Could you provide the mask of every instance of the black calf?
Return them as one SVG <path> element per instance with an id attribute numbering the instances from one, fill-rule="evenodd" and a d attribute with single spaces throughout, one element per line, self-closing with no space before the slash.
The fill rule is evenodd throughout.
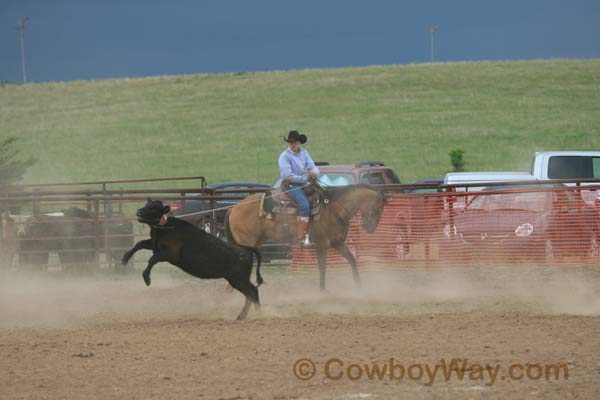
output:
<path id="1" fill-rule="evenodd" d="M 222 241 L 187 222 L 176 218 L 167 218 L 165 214 L 169 213 L 169 207 L 163 205 L 162 201 L 148 199 L 146 205 L 137 211 L 138 222 L 147 223 L 151 228 L 150 234 L 151 239 L 139 241 L 121 258 L 124 266 L 136 251 L 143 249 L 152 250 L 153 253 L 143 274 L 144 281 L 149 286 L 151 282 L 150 274 L 154 265 L 159 262 L 168 262 L 180 268 L 186 272 L 201 279 L 225 278 L 231 286 L 241 292 L 246 298 L 245 304 L 237 319 L 240 320 L 245 318 L 251 303 L 260 308 L 258 287 L 263 281 L 260 274 L 261 256 L 257 249 L 250 247 L 235 246 Z M 252 284 L 250 280 L 255 253 L 257 258 L 257 285 Z"/>

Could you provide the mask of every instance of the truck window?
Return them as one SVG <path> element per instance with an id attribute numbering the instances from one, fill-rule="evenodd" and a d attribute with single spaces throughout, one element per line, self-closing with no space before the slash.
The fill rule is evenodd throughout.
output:
<path id="1" fill-rule="evenodd" d="M 594 157 L 592 158 L 593 172 L 593 177 L 597 179 L 600 179 L 600 157 Z"/>
<path id="2" fill-rule="evenodd" d="M 355 178 L 353 174 L 349 173 L 339 173 L 325 172 L 320 175 L 319 180 L 320 183 L 325 186 L 343 186 L 350 185 L 355 183 Z"/>
<path id="3" fill-rule="evenodd" d="M 549 179 L 566 179 L 589 178 L 594 178 L 594 173 L 592 165 L 592 157 L 586 156 L 554 156 L 549 159 L 548 176 Z"/>
<path id="4" fill-rule="evenodd" d="M 384 170 L 384 171 L 388 178 L 391 184 L 400 184 L 400 181 L 398 177 L 393 170 L 389 169 Z"/>
<path id="5" fill-rule="evenodd" d="M 372 184 L 384 184 L 386 183 L 384 178 L 382 172 L 378 171 L 373 171 L 362 174 L 361 177 L 360 181 L 361 183 Z"/>

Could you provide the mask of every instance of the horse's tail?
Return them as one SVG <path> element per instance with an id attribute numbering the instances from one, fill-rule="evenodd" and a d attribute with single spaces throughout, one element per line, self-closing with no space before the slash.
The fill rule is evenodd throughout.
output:
<path id="1" fill-rule="evenodd" d="M 231 208 L 227 210 L 224 220 L 224 224 L 225 236 L 227 242 L 231 244 L 236 244 L 235 240 L 232 233 L 229 220 L 231 211 Z"/>
<path id="2" fill-rule="evenodd" d="M 256 280 L 257 282 L 256 287 L 259 287 L 264 281 L 260 272 L 260 269 L 262 261 L 262 256 L 259 250 L 255 247 L 239 245 L 237 245 L 237 246 L 245 249 L 253 253 L 256 257 L 257 262 L 256 271 Z"/>
<path id="3" fill-rule="evenodd" d="M 257 248 L 253 247 L 245 247 L 249 250 L 253 252 L 256 256 L 257 262 L 256 273 L 256 277 L 257 283 L 256 287 L 259 287 L 264 281 L 260 273 L 261 262 L 262 260 L 262 256 L 260 252 Z"/>
<path id="4" fill-rule="evenodd" d="M 226 214 L 224 220 L 225 235 L 228 243 L 244 248 L 250 251 L 256 255 L 257 264 L 256 271 L 256 275 L 257 283 L 256 287 L 260 286 L 264 281 L 260 273 L 260 269 L 262 261 L 262 256 L 260 252 L 256 247 L 248 246 L 241 245 L 236 242 L 232 233 L 229 220 L 230 218 L 231 209 L 229 209 Z"/>

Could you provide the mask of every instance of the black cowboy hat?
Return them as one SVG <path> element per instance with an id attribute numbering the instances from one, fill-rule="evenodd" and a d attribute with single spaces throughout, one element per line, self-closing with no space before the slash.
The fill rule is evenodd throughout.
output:
<path id="1" fill-rule="evenodd" d="M 299 141 L 302 145 L 303 144 L 307 142 L 307 136 L 304 134 L 302 134 L 295 130 L 293 130 L 288 133 L 288 137 L 287 138 L 283 137 L 284 141 L 289 142 Z"/>

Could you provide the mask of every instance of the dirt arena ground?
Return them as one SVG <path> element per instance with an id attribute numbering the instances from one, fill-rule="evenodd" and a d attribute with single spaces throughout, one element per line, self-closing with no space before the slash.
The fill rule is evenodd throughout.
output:
<path id="1" fill-rule="evenodd" d="M 355 289 L 346 271 L 329 274 L 329 291 L 323 295 L 317 289 L 317 274 L 289 274 L 264 267 L 266 283 L 261 287 L 262 313 L 251 310 L 248 321 L 234 321 L 244 299 L 237 293 L 228 292 L 224 283 L 201 281 L 174 273 L 172 267 L 160 265 L 153 276 L 153 285 L 147 289 L 138 273 L 133 276 L 68 277 L 60 273 L 29 276 L 5 274 L 0 279 L 0 399 L 480 399 L 533 398 L 554 399 L 597 399 L 600 392 L 600 276 L 598 269 L 542 270 L 518 268 L 446 271 L 405 271 L 363 274 L 363 289 Z M 454 374 L 446 379 L 442 365 Z"/>

